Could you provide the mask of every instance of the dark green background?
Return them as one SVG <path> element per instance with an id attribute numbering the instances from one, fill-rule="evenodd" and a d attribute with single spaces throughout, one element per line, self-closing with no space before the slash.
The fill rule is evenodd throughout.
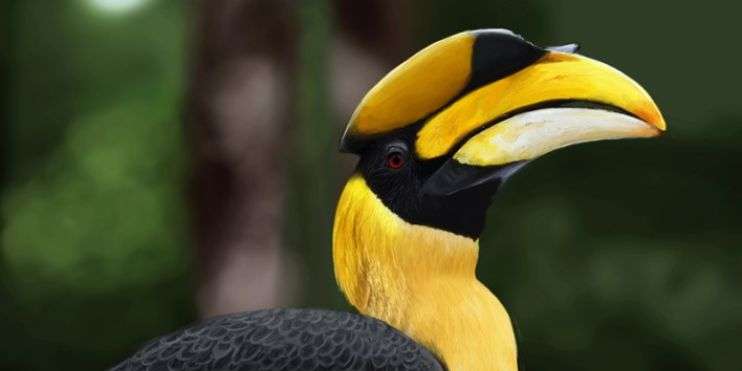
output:
<path id="1" fill-rule="evenodd" d="M 450 1 L 414 2 L 415 22 L 410 28 L 416 48 L 460 30 L 482 27 L 507 27 L 542 45 L 579 42 L 583 53 L 608 62 L 641 82 L 662 107 L 670 129 L 661 139 L 588 144 L 555 153 L 528 166 L 500 193 L 481 241 L 480 278 L 503 300 L 517 325 L 522 363 L 529 370 L 739 370 L 742 327 L 742 215 L 739 211 L 742 158 L 742 116 L 738 111 L 741 87 L 738 7 L 727 1 L 684 2 L 614 1 Z M 192 298 L 191 251 L 183 192 L 188 165 L 181 121 L 191 6 L 184 2 L 153 0 L 134 13 L 112 15 L 93 8 L 85 1 L 32 1 L 0 2 L 2 49 L 2 189 L 0 257 L 0 369 L 59 370 L 101 369 L 117 361 L 144 340 L 186 324 L 196 318 Z M 329 225 L 342 174 L 328 173 L 344 156 L 331 151 L 339 135 L 338 125 L 328 125 L 324 47 L 336 24 L 320 1 L 300 3 L 303 29 L 299 57 L 297 139 L 286 150 L 292 168 L 286 233 L 310 272 L 300 302 L 314 306 L 346 308 L 330 273 Z M 311 216 L 318 228 L 294 227 Z M 311 199 L 307 189 L 325 190 Z"/>

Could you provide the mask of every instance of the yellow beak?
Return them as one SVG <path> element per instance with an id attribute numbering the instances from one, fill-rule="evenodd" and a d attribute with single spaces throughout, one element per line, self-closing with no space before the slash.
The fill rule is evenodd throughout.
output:
<path id="1" fill-rule="evenodd" d="M 665 130 L 666 124 L 656 104 L 642 87 L 623 73 L 601 62 L 579 55 L 552 51 L 533 64 L 509 76 L 484 86 L 464 96 L 428 120 L 418 132 L 415 148 L 421 159 L 431 159 L 447 154 L 465 139 L 470 137 L 452 156 L 460 164 L 478 166 L 496 166 L 535 158 L 556 149 L 578 143 L 600 140 L 655 136 Z"/>

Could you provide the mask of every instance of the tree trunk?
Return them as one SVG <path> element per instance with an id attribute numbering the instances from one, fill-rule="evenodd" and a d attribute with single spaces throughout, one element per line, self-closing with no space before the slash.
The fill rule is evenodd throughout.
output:
<path id="1" fill-rule="evenodd" d="M 335 292 L 329 261 L 332 210 L 337 186 L 334 151 L 342 127 L 364 92 L 404 55 L 407 30 L 402 25 L 407 6 L 386 0 L 339 1 L 201 0 L 194 9 L 197 16 L 186 116 L 187 130 L 193 151 L 193 173 L 191 190 L 198 270 L 197 303 L 203 316 L 283 305 L 294 299 L 296 276 L 301 267 L 288 258 L 282 234 L 287 163 L 291 163 L 292 178 L 297 196 L 291 207 L 290 226 L 291 244 L 301 247 L 302 261 L 312 273 L 301 280 L 312 296 L 302 295 L 305 302 L 321 305 L 332 301 L 324 293 Z M 349 156 L 343 172 L 348 172 L 352 162 Z"/>
<path id="2" fill-rule="evenodd" d="M 200 279 L 197 288 L 197 303 L 201 313 L 205 317 L 232 312 L 281 305 L 287 300 L 293 278 L 282 249 L 281 229 L 284 198 L 286 132 L 292 109 L 293 88 L 291 75 L 295 36 L 290 2 L 269 0 L 201 0 L 195 12 L 198 16 L 188 100 L 186 121 L 193 151 L 193 175 L 191 187 L 197 248 L 196 256 Z"/>

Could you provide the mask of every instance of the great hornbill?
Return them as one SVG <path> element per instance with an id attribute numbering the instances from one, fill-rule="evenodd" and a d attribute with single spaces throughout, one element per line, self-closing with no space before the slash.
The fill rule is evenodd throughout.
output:
<path id="1" fill-rule="evenodd" d="M 486 211 L 496 191 L 510 175 L 529 161 L 560 147 L 597 140 L 655 136 L 665 130 L 665 122 L 656 104 L 640 85 L 610 66 L 575 53 L 576 45 L 542 48 L 507 30 L 489 29 L 459 33 L 428 46 L 392 70 L 366 94 L 352 116 L 341 141 L 341 150 L 359 155 L 358 166 L 342 192 L 336 211 L 333 238 L 334 271 L 340 289 L 360 314 L 310 309 L 270 309 L 218 317 L 154 340 L 113 369 L 118 370 L 486 370 L 517 370 L 516 342 L 508 314 L 497 298 L 475 277 L 479 237 L 484 225 Z"/>

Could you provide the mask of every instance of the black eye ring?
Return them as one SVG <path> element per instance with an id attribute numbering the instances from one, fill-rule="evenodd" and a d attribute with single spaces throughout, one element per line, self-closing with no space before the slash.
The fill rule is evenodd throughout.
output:
<path id="1" fill-rule="evenodd" d="M 385 159 L 385 166 L 389 169 L 394 170 L 398 170 L 402 168 L 406 164 L 407 160 L 407 149 L 405 143 L 395 143 L 387 147 Z"/>

